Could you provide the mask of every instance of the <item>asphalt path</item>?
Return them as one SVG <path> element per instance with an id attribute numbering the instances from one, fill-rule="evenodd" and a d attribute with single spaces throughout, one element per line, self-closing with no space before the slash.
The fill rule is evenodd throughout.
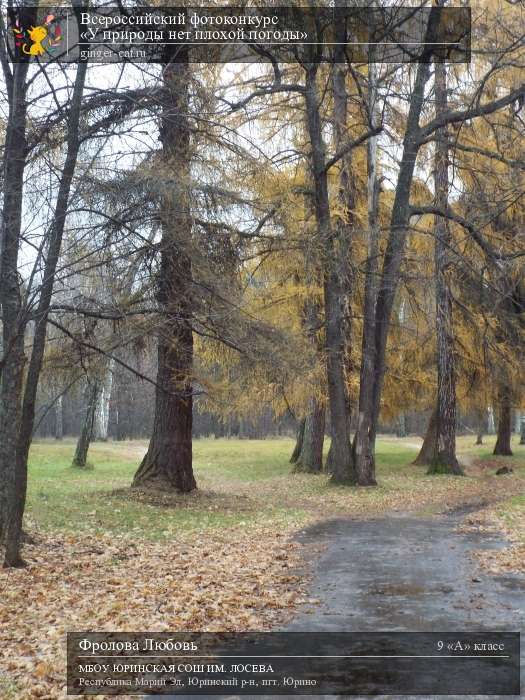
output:
<path id="1" fill-rule="evenodd" d="M 475 550 L 504 547 L 506 543 L 501 537 L 492 534 L 457 531 L 465 512 L 457 512 L 427 517 L 398 514 L 371 520 L 336 519 L 322 522 L 299 533 L 298 540 L 305 543 L 319 543 L 325 546 L 314 567 L 309 596 L 320 601 L 319 605 L 300 610 L 286 628 L 290 631 L 332 632 L 373 631 L 472 631 L 476 630 L 523 631 L 525 616 L 525 578 L 517 575 L 494 576 L 481 571 L 472 555 Z M 163 695 L 164 698 L 213 698 L 254 700 L 269 697 L 291 698 L 293 696 L 181 695 Z M 448 700 L 463 698 L 480 698 L 489 696 L 448 696 Z M 523 654 L 521 684 L 525 688 Z M 410 697 L 389 695 L 390 700 Z M 444 697 L 424 695 L 426 699 Z M 312 697 L 295 695 L 295 699 Z"/>

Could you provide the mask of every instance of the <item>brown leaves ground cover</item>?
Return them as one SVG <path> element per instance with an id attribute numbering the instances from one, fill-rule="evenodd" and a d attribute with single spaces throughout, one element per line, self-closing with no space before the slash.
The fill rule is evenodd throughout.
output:
<path id="1" fill-rule="evenodd" d="M 432 512 L 444 511 L 466 506 L 477 506 L 481 508 L 490 503 L 525 492 L 525 473 L 516 473 L 508 478 L 497 477 L 492 473 L 473 476 L 467 470 L 467 477 L 439 476 L 426 476 L 426 468 L 409 466 L 394 475 L 381 475 L 379 486 L 371 489 L 361 489 L 331 486 L 326 475 L 293 474 L 277 477 L 257 484 L 255 490 L 253 484 L 235 483 L 236 494 L 259 501 L 259 506 L 270 501 L 283 507 L 303 511 L 308 521 L 330 516 L 371 517 L 393 511 Z M 218 492 L 233 487 L 233 482 L 224 481 L 215 486 Z M 250 508 L 249 502 L 244 502 L 246 508 Z"/>
<path id="2" fill-rule="evenodd" d="M 500 550 L 484 550 L 476 552 L 475 556 L 482 568 L 493 574 L 518 573 L 525 574 L 525 496 L 509 499 L 501 503 L 488 507 L 468 516 L 462 525 L 462 529 L 471 530 L 482 532 L 503 534 L 510 544 Z"/>
<path id="3" fill-rule="evenodd" d="M 126 537 L 102 537 L 38 535 L 36 545 L 26 547 L 25 555 L 30 563 L 27 569 L 0 571 L 2 606 L 0 612 L 0 662 L 12 684 L 5 683 L 1 697 L 22 700 L 37 698 L 52 700 L 65 697 L 66 631 L 98 630 L 141 631 L 265 630 L 278 623 L 289 609 L 303 600 L 304 578 L 298 576 L 298 546 L 284 534 L 270 530 L 248 528 L 243 531 L 195 535 L 166 543 L 139 542 Z"/>

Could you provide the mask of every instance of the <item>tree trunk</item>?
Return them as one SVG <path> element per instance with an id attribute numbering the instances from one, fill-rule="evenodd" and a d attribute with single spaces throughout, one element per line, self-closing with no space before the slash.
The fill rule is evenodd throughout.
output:
<path id="1" fill-rule="evenodd" d="M 325 407 L 315 399 L 311 400 L 311 410 L 306 418 L 301 450 L 294 467 L 294 472 L 320 473 L 322 470 L 324 437 L 325 427 Z"/>
<path id="2" fill-rule="evenodd" d="M 116 441 L 122 441 L 126 440 L 132 436 L 131 416 L 134 403 L 134 388 L 135 382 L 129 381 L 130 376 L 122 366 L 117 364 L 115 368 L 112 390 L 113 400 L 112 404 L 114 419 L 114 432 Z M 120 359 L 118 353 L 116 358 Z"/>
<path id="3" fill-rule="evenodd" d="M 379 248 L 379 226 L 378 219 L 379 197 L 379 183 L 377 169 L 378 136 L 372 136 L 367 143 L 367 191 L 368 237 L 363 312 L 363 317 L 358 420 L 353 445 L 353 452 L 356 471 L 360 481 L 375 483 L 375 448 L 372 440 L 371 427 L 373 407 L 373 391 L 375 356 L 374 340 Z M 369 75 L 368 98 L 369 113 L 374 127 L 379 124 L 377 81 L 377 65 L 372 62 L 368 65 Z"/>
<path id="4" fill-rule="evenodd" d="M 68 208 L 70 192 L 80 146 L 79 133 L 80 110 L 87 68 L 87 63 L 81 63 L 77 68 L 77 72 L 68 120 L 67 151 L 58 192 L 43 273 L 43 279 L 37 308 L 35 329 L 22 406 L 21 417 L 17 439 L 16 470 L 16 500 L 13 505 L 6 545 L 6 561 L 18 559 L 21 541 L 23 516 L 25 509 L 27 485 L 27 465 L 34 424 L 36 397 L 45 350 L 48 316 L 51 303 L 57 267 Z"/>
<path id="5" fill-rule="evenodd" d="M 354 275 L 351 262 L 353 257 L 353 241 L 355 229 L 356 186 L 352 164 L 352 151 L 348 151 L 339 161 L 338 194 L 337 206 L 334 215 L 334 238 L 337 262 L 336 273 L 340 284 L 341 324 L 340 332 L 343 338 L 343 348 L 342 353 L 345 382 L 345 390 L 353 370 L 352 357 L 352 298 L 354 287 Z M 334 48 L 334 62 L 331 69 L 333 100 L 333 113 L 334 129 L 333 146 L 336 153 L 341 151 L 349 140 L 348 117 L 348 98 L 346 82 L 348 73 L 348 68 L 345 58 L 344 45 L 347 40 L 347 29 L 344 22 L 336 28 L 336 38 L 339 43 Z M 360 485 L 368 485 L 364 480 L 362 484 L 354 468 L 354 460 L 350 438 L 352 409 L 348 392 L 345 392 L 347 406 L 346 419 L 348 423 L 348 438 L 350 442 L 350 457 L 352 464 L 352 478 Z M 331 441 L 325 471 L 333 475 L 335 466 L 335 450 L 338 444 Z M 336 0 L 336 6 L 344 6 L 343 0 Z"/>
<path id="6" fill-rule="evenodd" d="M 0 541 L 5 540 L 6 548 L 4 566 L 23 566 L 17 534 L 20 507 L 24 486 L 21 482 L 16 467 L 17 441 L 21 415 L 21 400 L 24 364 L 24 339 L 26 320 L 24 316 L 18 272 L 18 262 L 21 229 L 24 173 L 26 162 L 26 141 L 27 83 L 28 59 L 20 58 L 20 62 L 12 64 L 12 72 L 4 75 L 9 103 L 9 114 L 7 120 L 3 158 L 3 202 L 0 235 L 0 297 L 2 320 L 3 365 L 1 369 L 0 410 Z M 34 22 L 35 8 L 25 8 L 21 13 L 26 27 Z"/>
<path id="7" fill-rule="evenodd" d="M 436 319 L 437 381 L 436 439 L 434 452 L 428 469 L 428 474 L 443 473 L 460 475 L 463 473 L 456 457 L 456 402 L 454 340 L 452 312 L 452 297 L 449 280 L 451 262 L 449 253 L 451 238 L 448 223 L 442 216 L 436 216 L 434 224 Z M 447 127 L 437 130 L 436 137 L 434 175 L 436 208 L 447 211 L 449 198 Z M 447 112 L 447 84 L 446 67 L 444 63 L 436 61 L 434 65 L 435 113 L 437 118 Z M 446 0 L 441 0 L 440 5 L 444 5 Z"/>
<path id="8" fill-rule="evenodd" d="M 493 453 L 495 455 L 512 456 L 511 442 L 512 430 L 512 415 L 511 396 L 509 388 L 505 386 L 500 389 L 499 396 L 498 417 L 497 438 Z"/>
<path id="9" fill-rule="evenodd" d="M 63 440 L 63 397 L 61 393 L 56 400 L 55 405 L 55 440 Z"/>
<path id="10" fill-rule="evenodd" d="M 521 411 L 521 419 L 520 438 L 520 445 L 525 445 L 525 411 Z"/>
<path id="11" fill-rule="evenodd" d="M 430 417 L 423 443 L 419 453 L 415 460 L 411 463 L 414 465 L 421 466 L 429 465 L 431 462 L 434 455 L 436 442 L 437 424 L 437 410 L 435 407 Z"/>
<path id="12" fill-rule="evenodd" d="M 396 424 L 396 436 L 399 438 L 404 438 L 407 436 L 406 421 L 406 416 L 404 412 L 397 417 Z"/>
<path id="13" fill-rule="evenodd" d="M 94 437 L 95 440 L 108 441 L 108 435 L 109 413 L 113 379 L 114 366 L 115 362 L 111 358 L 107 364 L 104 376 L 101 382 L 101 388 L 98 399 L 95 416 Z"/>
<path id="14" fill-rule="evenodd" d="M 315 211 L 318 233 L 323 249 L 323 276 L 325 323 L 325 347 L 328 395 L 332 427 L 333 459 L 332 482 L 337 483 L 356 483 L 356 476 L 354 471 L 350 444 L 348 403 L 344 362 L 345 342 L 343 330 L 344 312 L 344 295 L 338 273 L 338 242 L 331 225 L 326 168 L 326 153 L 322 132 L 316 76 L 318 67 L 314 65 L 307 68 L 306 79 L 306 105 L 308 129 L 311 147 L 311 159 L 315 198 Z"/>
<path id="15" fill-rule="evenodd" d="M 373 473 L 375 444 L 383 384 L 386 367 L 386 349 L 394 301 L 399 282 L 400 270 L 404 255 L 410 216 L 410 194 L 417 155 L 421 146 L 419 122 L 423 105 L 425 101 L 425 88 L 430 75 L 430 61 L 424 60 L 418 64 L 412 92 L 403 143 L 403 148 L 390 221 L 389 231 L 375 303 L 369 302 L 370 309 L 365 309 L 365 318 L 370 313 L 372 317 L 367 333 L 373 333 L 373 339 L 363 356 L 364 372 L 361 377 L 360 395 L 363 391 L 363 401 L 360 405 L 358 423 L 358 433 L 355 442 L 356 465 L 363 463 L 363 469 Z M 425 42 L 433 42 L 439 16 L 431 12 L 425 38 Z"/>
<path id="16" fill-rule="evenodd" d="M 86 408 L 84 419 L 79 437 L 77 443 L 75 452 L 72 463 L 72 467 L 86 468 L 87 464 L 87 457 L 91 441 L 93 437 L 95 414 L 101 388 L 99 380 L 95 378 L 88 381 L 85 392 Z"/>
<path id="17" fill-rule="evenodd" d="M 495 434 L 496 430 L 495 428 L 494 411 L 492 406 L 487 407 L 488 423 L 488 434 L 491 435 Z"/>
<path id="18" fill-rule="evenodd" d="M 17 520 L 18 508 L 22 494 L 23 484 L 19 483 L 16 472 L 16 455 L 17 439 L 21 413 L 21 398 L 24 366 L 25 362 L 23 335 L 20 329 L 15 329 L 15 337 L 6 337 L 9 344 L 9 356 L 5 360 L 2 372 L 2 378 L 0 390 L 0 436 L 0 542 L 5 540 L 6 552 L 4 567 L 15 567 L 24 565 L 14 538 L 9 533 L 13 534 L 12 525 Z M 5 303 L 3 309 L 3 316 L 4 328 L 8 319 Z"/>
<path id="19" fill-rule="evenodd" d="M 158 337 L 158 368 L 153 431 L 148 450 L 134 477 L 133 486 L 152 486 L 188 492 L 196 488 L 192 465 L 192 409 L 193 405 L 192 384 L 193 340 L 191 322 L 191 261 L 188 248 L 191 242 L 190 188 L 190 136 L 188 119 L 190 74 L 189 63 L 181 61 L 180 48 L 176 63 L 171 62 L 173 47 L 167 47 L 167 64 L 164 70 L 164 100 L 160 131 L 165 167 L 172 178 L 178 178 L 177 186 L 169 185 L 162 196 L 161 209 L 162 232 L 161 263 L 159 276 L 158 301 L 165 311 L 165 319 Z"/>
<path id="20" fill-rule="evenodd" d="M 486 427 L 487 422 L 484 408 L 478 408 L 475 410 L 476 424 L 477 434 L 476 441 L 475 445 L 483 445 L 483 435 L 485 434 L 487 426 Z"/>
<path id="21" fill-rule="evenodd" d="M 298 427 L 295 447 L 290 458 L 290 463 L 295 464 L 301 453 L 304 435 L 305 430 L 306 418 L 302 418 L 300 422 Z"/>
<path id="22" fill-rule="evenodd" d="M 514 432 L 518 435 L 520 435 L 521 429 L 521 412 L 519 409 L 515 409 L 514 414 Z"/>
<path id="23" fill-rule="evenodd" d="M 332 474 L 333 468 L 333 460 L 332 441 L 330 441 L 330 444 L 325 462 L 324 463 L 323 471 L 328 474 Z"/>

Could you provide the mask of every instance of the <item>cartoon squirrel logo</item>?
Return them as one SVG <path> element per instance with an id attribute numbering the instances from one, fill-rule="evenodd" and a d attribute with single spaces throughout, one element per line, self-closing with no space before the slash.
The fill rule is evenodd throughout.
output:
<path id="1" fill-rule="evenodd" d="M 27 44 L 23 44 L 22 49 L 26 55 L 35 56 L 39 56 L 44 54 L 45 50 L 41 42 L 48 36 L 48 30 L 43 26 L 38 26 L 29 28 L 29 38 L 33 43 L 27 51 Z"/>

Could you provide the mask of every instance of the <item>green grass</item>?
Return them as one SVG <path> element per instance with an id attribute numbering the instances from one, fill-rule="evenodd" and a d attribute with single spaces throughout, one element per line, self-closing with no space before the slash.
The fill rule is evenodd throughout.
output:
<path id="1" fill-rule="evenodd" d="M 205 475 L 212 474 L 218 478 L 222 477 L 243 482 L 256 482 L 283 475 L 290 472 L 289 457 L 293 448 L 293 442 L 289 439 L 254 440 L 203 439 L 194 441 L 194 461 L 196 473 Z"/>
<path id="2" fill-rule="evenodd" d="M 39 528 L 47 530 L 109 532 L 136 532 L 153 539 L 164 539 L 181 530 L 187 530 L 230 527 L 247 522 L 253 523 L 300 517 L 300 513 L 268 503 L 255 511 L 245 497 L 236 497 L 234 485 L 262 481 L 290 472 L 286 457 L 290 441 L 263 441 L 207 440 L 195 441 L 194 462 L 196 477 L 201 487 L 196 493 L 178 496 L 175 509 L 129 500 L 125 494 L 112 492 L 128 488 L 147 444 L 141 442 L 111 443 L 93 443 L 88 456 L 95 468 L 86 470 L 70 467 L 75 444 L 68 440 L 63 442 L 43 441 L 34 444 L 31 451 L 28 497 L 28 514 Z M 214 483 L 223 483 L 233 481 L 230 496 L 227 492 L 215 495 L 210 490 Z"/>
<path id="3" fill-rule="evenodd" d="M 88 457 L 95 467 L 85 471 L 70 467 L 75 445 L 72 440 L 36 442 L 31 449 L 28 500 L 28 513 L 31 523 L 39 529 L 72 532 L 94 532 L 133 533 L 151 539 L 164 539 L 185 531 L 217 529 L 246 525 L 270 524 L 277 527 L 291 522 L 300 525 L 316 507 L 322 516 L 324 507 L 374 509 L 382 498 L 402 498 L 410 491 L 415 496 L 436 485 L 458 487 L 454 477 L 445 476 L 427 477 L 425 468 L 412 467 L 411 463 L 417 452 L 417 440 L 410 438 L 402 440 L 385 438 L 378 441 L 377 458 L 379 488 L 361 490 L 331 487 L 325 475 L 292 475 L 289 458 L 293 445 L 291 438 L 256 440 L 201 439 L 194 442 L 194 464 L 199 490 L 191 494 L 177 496 L 172 507 L 130 499 L 127 490 L 147 444 L 141 441 L 93 443 Z M 459 450 L 472 458 L 490 456 L 490 446 L 473 447 L 473 438 L 459 438 Z M 525 472 L 525 448 L 519 447 L 511 461 L 516 470 Z M 509 463 L 509 458 L 501 458 L 502 463 Z"/>

